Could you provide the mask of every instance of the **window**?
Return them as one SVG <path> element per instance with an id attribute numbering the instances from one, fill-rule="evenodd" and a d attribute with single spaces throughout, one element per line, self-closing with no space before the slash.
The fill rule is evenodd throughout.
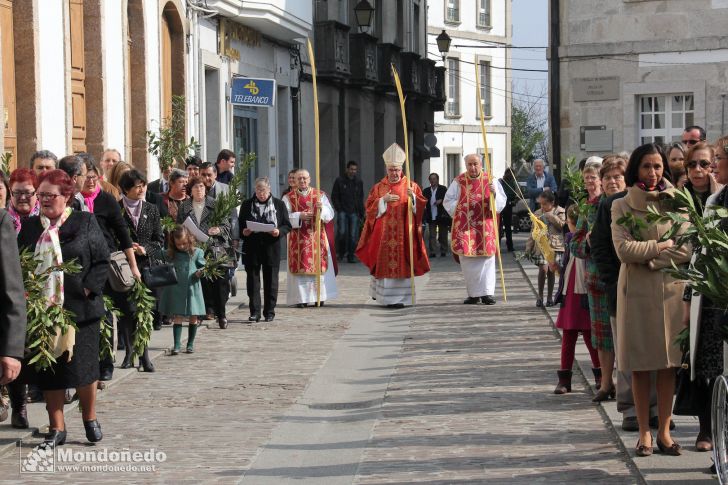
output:
<path id="1" fill-rule="evenodd" d="M 639 102 L 640 113 L 639 126 L 640 144 L 653 143 L 666 143 L 680 140 L 685 127 L 694 125 L 694 97 L 692 93 L 684 93 L 682 94 L 641 96 Z"/>
<path id="2" fill-rule="evenodd" d="M 448 61 L 448 74 L 447 91 L 446 116 L 460 116 L 459 94 L 460 96 L 459 75 L 459 59 L 455 58 L 450 58 Z"/>
<path id="3" fill-rule="evenodd" d="M 477 27 L 491 27 L 491 21 L 490 16 L 491 12 L 490 7 L 490 0 L 476 0 L 477 10 Z"/>
<path id="4" fill-rule="evenodd" d="M 491 107 L 491 86 L 490 65 L 490 61 L 480 61 L 479 66 L 480 72 L 479 72 L 481 92 L 480 94 L 483 107 L 483 112 L 486 117 L 492 116 Z M 475 118 L 479 119 L 480 115 L 478 111 Z"/>
<path id="5" fill-rule="evenodd" d="M 459 4 L 459 0 L 446 0 L 446 5 L 445 20 L 446 22 L 459 23 L 460 19 L 459 10 L 460 12 Z"/>
<path id="6" fill-rule="evenodd" d="M 477 154 L 481 155 L 483 170 L 488 173 L 488 163 L 489 161 L 491 165 L 495 163 L 493 159 L 493 152 L 491 148 L 488 149 L 488 157 L 486 160 L 485 153 L 482 147 L 477 149 Z"/>
<path id="7" fill-rule="evenodd" d="M 445 178 L 448 186 L 454 178 L 461 173 L 460 166 L 460 155 L 456 153 L 447 153 L 447 162 Z"/>

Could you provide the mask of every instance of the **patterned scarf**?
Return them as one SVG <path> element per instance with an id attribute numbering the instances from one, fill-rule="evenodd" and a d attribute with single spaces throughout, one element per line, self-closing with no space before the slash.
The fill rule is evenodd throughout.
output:
<path id="1" fill-rule="evenodd" d="M 665 191 L 667 187 L 664 180 L 661 180 L 657 185 L 657 186 L 651 189 L 646 186 L 647 185 L 642 182 L 636 182 L 635 185 L 642 190 L 648 192 L 656 191 L 660 192 Z"/>
<path id="2" fill-rule="evenodd" d="M 59 229 L 73 212 L 72 207 L 67 207 L 55 225 L 51 225 L 50 220 L 42 214 L 40 220 L 44 230 L 37 243 L 34 255 L 34 259 L 39 262 L 36 272 L 41 273 L 51 267 L 62 263 L 63 261 L 59 237 Z M 44 292 L 48 300 L 49 306 L 54 304 L 62 306 L 64 302 L 64 274 L 60 271 L 55 271 L 50 274 Z M 60 329 L 56 327 L 56 332 L 53 342 L 53 353 L 56 358 L 60 357 L 64 352 L 68 351 L 68 362 L 73 357 L 73 348 L 75 344 L 75 331 L 73 327 L 69 328 L 65 334 L 61 334 Z"/>
<path id="3" fill-rule="evenodd" d="M 21 226 L 21 218 L 25 217 L 17 212 L 12 203 L 11 202 L 8 208 L 8 212 L 10 215 L 13 222 L 16 233 L 19 233 Z M 33 208 L 27 216 L 34 216 L 40 214 L 40 204 L 38 200 Z"/>
<path id="4" fill-rule="evenodd" d="M 256 223 L 257 222 L 275 225 L 277 228 L 277 219 L 275 207 L 273 203 L 272 193 L 265 202 L 260 202 L 254 195 L 253 214 Z"/>
<path id="5" fill-rule="evenodd" d="M 94 213 L 94 203 L 95 199 L 98 195 L 101 190 L 101 184 L 97 184 L 96 189 L 92 192 L 89 193 L 85 192 L 82 193 L 86 207 L 87 207 L 89 212 Z"/>

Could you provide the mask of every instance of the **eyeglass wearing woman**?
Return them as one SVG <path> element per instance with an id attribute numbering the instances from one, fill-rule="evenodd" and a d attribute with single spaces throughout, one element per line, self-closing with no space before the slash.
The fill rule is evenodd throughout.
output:
<path id="1" fill-rule="evenodd" d="M 689 262 L 691 249 L 687 245 L 675 246 L 672 238 L 662 242 L 662 237 L 673 227 L 669 224 L 646 223 L 642 226 L 625 226 L 619 223 L 627 214 L 644 222 L 650 208 L 664 214 L 669 208 L 669 199 L 673 197 L 674 189 L 663 174 L 669 173 L 667 159 L 659 145 L 647 144 L 637 148 L 631 155 L 625 178 L 628 188 L 626 197 L 613 201 L 611 230 L 615 250 L 622 263 L 619 276 L 616 319 L 618 340 L 616 348 L 618 369 L 632 372 L 632 388 L 639 429 L 639 440 L 636 447 L 636 456 L 650 456 L 653 451 L 653 440 L 649 425 L 651 371 L 656 371 L 659 425 L 656 439 L 658 448 L 664 453 L 670 455 L 681 455 L 681 447 L 670 436 L 671 411 L 675 386 L 675 368 L 681 365 L 681 353 L 673 341 L 682 328 L 682 297 L 684 285 L 661 270 L 674 265 Z"/>
<path id="2" fill-rule="evenodd" d="M 30 217 L 24 221 L 18 237 L 18 246 L 33 251 L 38 249 L 40 254 L 55 254 L 54 258 L 64 261 L 77 260 L 82 270 L 75 274 L 64 274 L 63 284 L 49 288 L 49 298 L 62 299 L 64 309 L 70 311 L 78 328 L 75 334 L 75 344 L 61 339 L 60 354 L 56 356 L 57 362 L 47 371 L 31 371 L 32 367 L 25 367 L 31 373 L 30 380 L 35 381 L 44 393 L 49 419 L 50 432 L 46 437 L 46 441 L 62 446 L 66 439 L 66 431 L 63 408 L 66 388 L 75 388 L 81 403 L 81 412 L 87 439 L 92 442 L 100 441 L 103 437 L 100 426 L 96 418 L 96 392 L 99 375 L 99 321 L 104 312 L 101 290 L 107 280 L 109 251 L 105 238 L 93 215 L 89 213 L 71 210 L 68 205 L 74 193 L 74 186 L 69 176 L 61 170 L 53 170 L 41 174 L 37 194 L 41 208 L 41 215 Z M 57 230 L 59 243 L 55 244 L 49 234 Z M 73 351 L 73 357 L 70 361 L 66 352 Z M 50 263 L 40 262 L 49 267 Z"/>
<path id="3" fill-rule="evenodd" d="M 8 205 L 8 210 L 13 220 L 15 227 L 17 233 L 21 229 L 22 219 L 31 215 L 36 215 L 40 212 L 40 207 L 36 193 L 36 189 L 38 182 L 36 173 L 30 169 L 24 168 L 14 170 L 10 178 L 10 202 Z"/>
<path id="4" fill-rule="evenodd" d="M 712 175 L 712 163 L 715 153 L 713 146 L 704 142 L 700 142 L 690 147 L 688 151 L 685 163 L 685 167 L 688 179 L 684 186 L 692 195 L 701 213 L 706 204 L 707 200 L 710 195 L 718 190 L 718 186 Z"/>

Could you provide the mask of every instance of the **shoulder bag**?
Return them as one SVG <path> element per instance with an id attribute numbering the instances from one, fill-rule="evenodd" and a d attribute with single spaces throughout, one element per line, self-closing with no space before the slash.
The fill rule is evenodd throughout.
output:
<path id="1" fill-rule="evenodd" d="M 132 287 L 134 283 L 134 278 L 129 264 L 125 254 L 121 251 L 117 251 L 112 253 L 111 252 L 109 263 L 109 284 L 114 291 L 121 292 L 128 292 Z"/>

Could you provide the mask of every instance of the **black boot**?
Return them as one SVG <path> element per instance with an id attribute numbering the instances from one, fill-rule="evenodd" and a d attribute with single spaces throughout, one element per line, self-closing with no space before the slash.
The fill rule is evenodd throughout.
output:
<path id="1" fill-rule="evenodd" d="M 26 429 L 29 427 L 29 423 L 27 415 L 26 398 L 26 385 L 15 382 L 11 382 L 8 386 L 9 398 L 12 409 L 11 422 L 11 427 L 18 429 Z"/>
<path id="2" fill-rule="evenodd" d="M 570 370 L 557 370 L 558 380 L 558 384 L 554 390 L 554 394 L 563 394 L 571 392 L 572 388 L 571 389 L 572 371 Z"/>
<path id="3" fill-rule="evenodd" d="M 148 350 L 146 347 L 143 353 L 139 359 L 140 366 L 144 372 L 155 372 L 155 368 L 148 354 Z"/>

